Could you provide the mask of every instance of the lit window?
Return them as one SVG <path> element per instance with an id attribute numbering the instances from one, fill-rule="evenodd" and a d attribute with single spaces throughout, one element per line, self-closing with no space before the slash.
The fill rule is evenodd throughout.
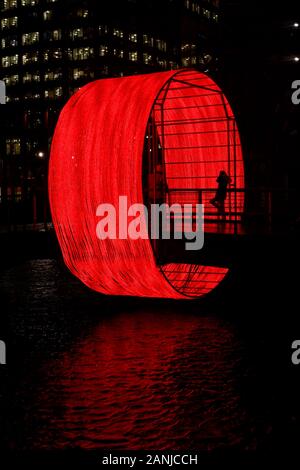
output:
<path id="1" fill-rule="evenodd" d="M 47 10 L 43 12 L 43 17 L 44 21 L 48 21 L 51 20 L 53 13 L 52 11 L 48 10 Z"/>
<path id="2" fill-rule="evenodd" d="M 49 70 L 45 72 L 44 76 L 44 80 L 46 81 L 50 81 L 57 80 L 61 78 L 62 78 L 62 71 L 60 70 L 52 71 L 54 70 Z"/>
<path id="3" fill-rule="evenodd" d="M 204 16 L 209 19 L 211 16 L 211 12 L 209 10 L 205 9 L 203 9 L 203 16 Z"/>
<path id="4" fill-rule="evenodd" d="M 146 65 L 147 64 L 151 63 L 152 59 L 152 56 L 146 53 L 144 53 L 143 56 L 143 61 Z"/>
<path id="5" fill-rule="evenodd" d="M 143 37 L 143 44 L 146 45 L 153 46 L 154 42 L 154 41 L 153 37 L 150 36 L 146 34 L 144 34 Z"/>
<path id="6" fill-rule="evenodd" d="M 73 79 L 76 80 L 77 80 L 85 76 L 85 74 L 83 70 L 77 68 L 73 70 Z"/>
<path id="7" fill-rule="evenodd" d="M 6 153 L 9 155 L 20 155 L 21 151 L 21 143 L 20 138 L 10 138 L 6 139 Z"/>
<path id="8" fill-rule="evenodd" d="M 36 140 L 32 140 L 30 141 L 26 141 L 26 144 L 25 142 L 27 152 L 33 152 L 37 150 L 39 146 L 39 142 Z"/>
<path id="9" fill-rule="evenodd" d="M 24 95 L 24 99 L 27 100 L 31 100 L 40 99 L 41 97 L 40 93 L 36 92 L 28 92 Z"/>
<path id="10" fill-rule="evenodd" d="M 39 41 L 39 32 L 30 32 L 32 33 L 27 33 L 22 35 L 22 44 L 25 45 L 30 45 L 35 43 Z"/>
<path id="11" fill-rule="evenodd" d="M 49 90 L 45 90 L 44 94 L 45 98 L 52 99 L 58 98 L 62 96 L 63 95 L 63 91 L 62 87 L 57 87 Z"/>
<path id="12" fill-rule="evenodd" d="M 118 29 L 114 28 L 113 31 L 113 36 L 121 38 L 125 37 L 124 36 L 124 35 L 123 31 L 122 31 Z"/>
<path id="13" fill-rule="evenodd" d="M 70 49 L 69 48 L 68 53 L 69 59 L 74 60 L 85 60 L 92 56 L 94 52 L 94 49 L 89 47 L 84 47 L 86 48 L 76 48 L 72 50 Z"/>
<path id="14" fill-rule="evenodd" d="M 133 51 L 129 52 L 129 60 L 133 61 L 137 61 L 138 59 L 138 53 L 136 51 Z"/>
<path id="15" fill-rule="evenodd" d="M 23 83 L 36 82 L 40 82 L 40 75 L 36 73 L 31 74 L 31 73 L 26 72 L 23 77 Z"/>
<path id="16" fill-rule="evenodd" d="M 6 56 L 2 57 L 2 66 L 5 68 L 19 64 L 18 63 L 18 54 L 16 54 L 12 56 Z"/>
<path id="17" fill-rule="evenodd" d="M 62 50 L 60 49 L 55 49 L 53 50 L 45 50 L 44 53 L 44 59 L 45 61 L 61 59 L 62 57 Z"/>
<path id="18" fill-rule="evenodd" d="M 13 76 L 4 77 L 3 80 L 4 80 L 6 85 L 9 86 L 11 86 L 17 84 L 19 81 L 19 76 L 17 75 L 11 75 Z"/>
<path id="19" fill-rule="evenodd" d="M 100 35 L 104 35 L 108 33 L 108 26 L 106 25 L 100 25 L 99 28 L 99 33 Z"/>
<path id="20" fill-rule="evenodd" d="M 83 8 L 76 10 L 76 15 L 77 17 L 88 18 L 89 14 L 89 13 L 88 9 L 81 9 Z"/>
<path id="21" fill-rule="evenodd" d="M 60 29 L 58 30 L 53 30 L 52 33 L 51 37 L 53 41 L 60 40 L 61 40 L 61 31 Z"/>
<path id="22" fill-rule="evenodd" d="M 21 5 L 24 6 L 33 6 L 38 4 L 39 2 L 39 0 L 21 0 Z"/>
<path id="23" fill-rule="evenodd" d="M 195 50 L 197 46 L 194 44 L 184 44 L 181 46 L 181 50 L 186 56 L 186 54 L 195 53 Z"/>
<path id="24" fill-rule="evenodd" d="M 75 68 L 72 72 L 70 76 L 75 80 L 77 80 L 85 78 L 94 78 L 94 73 L 87 69 L 83 69 Z"/>
<path id="25" fill-rule="evenodd" d="M 124 56 L 124 52 L 123 50 L 115 49 L 113 51 L 113 55 L 119 58 L 123 58 Z"/>
<path id="26" fill-rule="evenodd" d="M 17 0 L 4 0 L 3 3 L 3 9 L 6 10 L 10 9 L 18 7 L 17 6 Z"/>
<path id="27" fill-rule="evenodd" d="M 10 28 L 15 27 L 18 25 L 18 17 L 14 16 L 15 17 L 5 18 L 1 19 L 1 30 Z"/>
<path id="28" fill-rule="evenodd" d="M 30 52 L 22 55 L 22 61 L 23 65 L 24 65 L 37 62 L 38 60 L 38 53 L 36 52 Z"/>
<path id="29" fill-rule="evenodd" d="M 8 47 L 16 47 L 18 45 L 17 36 L 8 36 L 10 37 L 3 38 L 1 41 L 1 45 L 2 49 L 4 49 Z"/>
<path id="30" fill-rule="evenodd" d="M 103 45 L 101 46 L 100 46 L 99 50 L 99 54 L 100 56 L 104 56 L 108 54 L 108 46 Z"/>
<path id="31" fill-rule="evenodd" d="M 166 42 L 162 40 L 158 39 L 156 39 L 156 47 L 160 50 L 162 51 L 166 51 Z"/>
<path id="32" fill-rule="evenodd" d="M 70 31 L 70 35 L 71 39 L 83 38 L 83 28 L 77 28 L 75 29 L 74 29 Z"/>
<path id="33" fill-rule="evenodd" d="M 137 42 L 137 35 L 136 33 L 132 33 L 130 34 L 129 35 L 129 40 L 133 42 Z"/>
<path id="34" fill-rule="evenodd" d="M 2 67 L 9 67 L 10 65 L 10 58 L 9 56 L 5 56 L 3 57 L 2 58 Z"/>
<path id="35" fill-rule="evenodd" d="M 43 34 L 43 36 L 46 41 L 50 41 L 50 42 L 54 41 L 61 40 L 62 34 L 61 29 L 57 30 L 49 31 L 45 31 Z"/>
<path id="36" fill-rule="evenodd" d="M 53 50 L 52 53 L 52 57 L 55 59 L 61 59 L 62 57 L 62 53 L 61 49 L 55 49 L 57 50 Z"/>

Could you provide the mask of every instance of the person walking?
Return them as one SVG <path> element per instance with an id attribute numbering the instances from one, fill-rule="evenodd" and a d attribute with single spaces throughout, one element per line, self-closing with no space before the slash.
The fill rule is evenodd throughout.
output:
<path id="1" fill-rule="evenodd" d="M 222 171 L 221 170 L 217 179 L 218 187 L 215 196 L 210 201 L 211 204 L 219 210 L 219 212 L 224 213 L 225 209 L 225 202 L 227 195 L 228 187 L 231 183 L 231 179 L 229 175 L 223 170 Z"/>

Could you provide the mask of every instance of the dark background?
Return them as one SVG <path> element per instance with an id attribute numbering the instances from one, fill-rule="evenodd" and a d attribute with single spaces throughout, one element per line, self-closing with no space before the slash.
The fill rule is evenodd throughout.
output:
<path id="1" fill-rule="evenodd" d="M 68 377 L 70 370 L 56 372 L 63 355 L 67 355 L 91 332 L 93 347 L 100 342 L 93 335 L 101 321 L 112 334 L 112 342 L 117 349 L 125 332 L 116 325 L 127 327 L 129 340 L 140 336 L 145 354 L 155 346 L 147 336 L 151 326 L 162 340 L 168 331 L 163 319 L 177 318 L 179 327 L 196 323 L 195 329 L 173 358 L 174 388 L 179 391 L 175 398 L 186 406 L 182 418 L 188 438 L 184 441 L 182 427 L 173 427 L 175 448 L 200 448 L 205 464 L 216 461 L 218 466 L 238 460 L 257 469 L 263 461 L 269 466 L 282 457 L 285 467 L 297 453 L 299 440 L 299 380 L 300 368 L 291 364 L 291 344 L 299 335 L 298 305 L 299 225 L 299 107 L 291 103 L 291 83 L 299 78 L 300 29 L 293 25 L 300 21 L 300 9 L 296 2 L 241 1 L 195 2 L 201 10 L 192 11 L 179 1 L 136 1 L 39 2 L 36 6 L 17 6 L 18 27 L 1 30 L 1 39 L 16 35 L 17 45 L 1 47 L 1 57 L 38 51 L 37 63 L 12 65 L 1 69 L 2 78 L 18 75 L 18 82 L 7 84 L 8 104 L 1 106 L 0 180 L 1 190 L 1 337 L 8 343 L 8 365 L 0 369 L 1 425 L 1 447 L 20 460 L 26 455 L 31 463 L 36 457 L 45 464 L 49 452 L 56 461 L 69 462 L 81 447 L 75 431 L 74 444 L 55 453 L 55 443 L 60 442 L 61 435 L 53 430 L 65 412 L 65 405 L 55 403 L 59 396 L 60 384 L 56 390 L 57 377 Z M 47 198 L 47 165 L 52 134 L 59 110 L 75 89 L 92 79 L 173 68 L 179 66 L 192 66 L 209 72 L 223 88 L 233 107 L 240 129 L 244 151 L 247 186 L 277 189 L 288 204 L 279 197 L 273 215 L 279 219 L 277 230 L 266 238 L 251 237 L 233 256 L 231 275 L 217 290 L 201 301 L 181 303 L 131 299 L 106 298 L 89 291 L 72 277 L 63 265 L 54 235 L 46 232 L 16 230 L 16 225 L 32 225 L 32 200 L 34 193 L 38 201 L 38 222 L 43 223 Z M 205 408 L 221 406 L 225 431 L 208 443 L 196 433 L 203 410 L 199 403 Z M 166 42 L 166 50 L 113 36 L 113 28 L 129 33 L 152 35 Z M 161 409 L 169 407 L 171 422 L 175 422 L 175 405 L 164 402 L 169 376 L 168 367 L 154 381 L 161 389 Z M 204 397 L 197 377 L 206 365 L 211 387 L 219 391 L 216 398 Z M 239 406 L 226 409 L 226 400 L 218 405 L 219 397 L 225 396 L 232 380 L 238 393 Z M 77 61 L 68 57 L 67 49 L 93 46 L 94 51 L 89 58 Z M 42 44 L 22 45 L 22 33 L 39 30 Z M 150 420 L 145 422 L 144 443 L 142 431 L 134 449 L 145 449 L 152 429 Z M 69 29 L 90 28 L 84 38 L 70 39 Z M 61 48 L 62 58 L 45 61 L 45 51 Z M 62 36 L 54 46 L 46 32 L 62 29 Z M 231 425 L 242 439 L 225 444 Z M 48 9 L 53 12 L 51 28 L 40 20 Z M 44 74 L 59 69 L 60 76 L 49 84 Z M 101 58 L 95 51 L 103 42 L 110 50 Z M 214 369 L 214 353 L 210 348 L 215 343 L 219 356 L 219 368 Z M 26 73 L 42 77 L 39 82 L 22 80 Z M 73 8 L 89 10 L 87 18 L 72 13 Z M 15 16 L 14 10 L 1 10 L 1 19 Z M 238 426 L 240 406 L 249 417 Z M 109 33 L 98 36 L 99 24 L 108 25 Z M 171 448 L 171 444 L 157 438 L 156 447 Z M 72 71 L 77 68 L 84 70 L 82 77 L 75 80 Z M 116 59 L 113 50 L 123 48 L 125 57 Z M 224 323 L 230 332 L 228 342 L 223 343 Z M 233 365 L 228 377 L 222 375 L 227 364 Z M 138 52 L 136 61 L 129 60 L 129 52 Z M 95 447 L 101 450 L 106 443 L 95 441 Z M 218 16 L 218 22 L 207 16 L 206 11 Z M 144 64 L 145 53 L 151 55 L 150 63 Z M 190 390 L 192 399 L 186 402 L 184 396 Z M 215 420 L 216 434 L 221 425 L 222 421 Z M 229 246 L 219 243 L 220 253 Z M 175 327 L 175 339 L 182 337 Z M 186 383 L 191 383 L 191 389 L 185 389 Z M 187 363 L 182 363 L 180 357 L 187 358 Z"/>

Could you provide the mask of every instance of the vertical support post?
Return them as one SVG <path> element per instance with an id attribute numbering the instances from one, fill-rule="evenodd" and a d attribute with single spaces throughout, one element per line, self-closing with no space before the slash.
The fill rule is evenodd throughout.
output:
<path id="1" fill-rule="evenodd" d="M 268 190 L 268 224 L 268 231 L 271 232 L 272 230 L 272 221 L 273 223 L 272 216 L 272 194 L 271 190 Z"/>
<path id="2" fill-rule="evenodd" d="M 235 224 L 235 234 L 239 233 L 238 232 L 238 228 L 237 224 L 238 220 L 238 215 L 237 211 L 238 207 L 237 202 L 237 177 L 236 173 L 237 169 L 236 160 L 236 123 L 234 119 L 233 124 L 233 153 L 234 173 L 234 198 Z"/>
<path id="3" fill-rule="evenodd" d="M 36 228 L 37 220 L 37 206 L 36 193 L 34 190 L 33 195 L 33 201 L 32 199 L 33 207 L 33 230 L 37 229 Z"/>
<path id="4" fill-rule="evenodd" d="M 230 128 L 230 124 L 231 122 L 229 118 L 227 118 L 227 142 L 228 162 L 228 174 L 230 177 L 231 173 L 231 153 L 230 136 L 230 132 L 231 132 Z M 228 206 L 229 214 L 229 221 L 231 221 L 232 209 L 232 193 L 230 189 L 229 192 L 229 202 Z"/>
<path id="5" fill-rule="evenodd" d="M 45 231 L 49 230 L 48 229 L 47 218 L 47 201 L 46 192 L 44 195 L 44 204 L 43 211 L 44 227 Z"/>

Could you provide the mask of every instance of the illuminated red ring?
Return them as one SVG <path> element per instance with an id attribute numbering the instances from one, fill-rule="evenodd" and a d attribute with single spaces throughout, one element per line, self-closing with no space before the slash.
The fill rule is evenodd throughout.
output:
<path id="1" fill-rule="evenodd" d="M 180 129 L 185 133 L 184 141 L 188 148 L 199 147 L 205 149 L 205 160 L 200 156 L 200 163 L 177 168 L 182 174 L 181 180 L 184 188 L 190 188 L 195 184 L 192 177 L 202 178 L 201 187 L 211 187 L 220 170 L 224 168 L 226 150 L 222 143 L 225 122 L 234 122 L 234 128 L 227 130 L 227 138 L 235 138 L 237 142 L 235 161 L 236 188 L 244 187 L 244 172 L 239 138 L 231 108 L 218 87 L 208 76 L 196 71 L 182 70 L 95 81 L 83 87 L 70 99 L 61 112 L 52 143 L 49 173 L 49 194 L 53 222 L 65 262 L 73 274 L 89 287 L 102 293 L 113 295 L 125 295 L 182 299 L 198 297 L 212 290 L 224 277 L 228 270 L 223 268 L 193 265 L 173 264 L 160 268 L 156 262 L 150 240 L 99 240 L 96 235 L 96 207 L 102 203 L 110 203 L 116 206 L 120 195 L 128 196 L 128 204 L 143 203 L 142 170 L 142 160 L 146 127 L 153 105 L 168 86 L 166 103 L 175 100 L 180 106 L 165 105 L 164 119 L 170 123 L 165 148 L 176 148 L 176 141 L 182 143 L 182 138 L 176 137 L 178 126 L 175 121 L 188 119 L 190 124 L 182 124 Z M 166 160 L 170 161 L 179 157 L 176 151 L 166 150 Z M 194 88 L 196 97 L 188 96 L 188 87 L 184 82 Z M 209 130 L 205 132 L 197 132 L 199 122 Z M 188 162 L 191 157 L 187 152 L 179 155 Z M 172 171 L 176 171 L 176 165 L 172 165 Z M 244 203 L 239 200 L 240 209 Z M 179 86 L 177 79 L 184 84 Z"/>

